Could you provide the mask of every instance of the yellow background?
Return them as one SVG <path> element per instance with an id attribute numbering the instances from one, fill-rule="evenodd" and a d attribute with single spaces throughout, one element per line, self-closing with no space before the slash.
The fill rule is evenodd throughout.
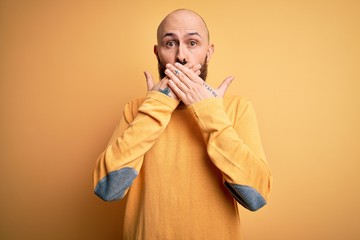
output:
<path id="1" fill-rule="evenodd" d="M 133 97 L 144 96 L 146 89 L 142 70 L 149 70 L 157 78 L 156 61 L 152 51 L 156 39 L 155 32 L 157 25 L 168 12 L 183 7 L 198 11 L 207 22 L 216 51 L 209 66 L 209 82 L 216 87 L 228 74 L 236 77 L 228 93 L 246 96 L 252 100 L 258 116 L 263 142 L 274 177 L 274 186 L 269 205 L 254 214 L 243 210 L 242 222 L 245 239 L 272 239 L 276 240 L 317 239 L 360 239 L 359 223 L 360 209 L 360 39 L 360 2 L 355 0 L 301 1 L 240 1 L 236 0 L 208 1 L 116 1 L 48 1 L 44 0 L 14 1 L 1 0 L 0 5 L 0 102 L 1 106 L 0 131 L 0 181 L 1 185 L 0 224 L 0 239 L 120 239 L 122 202 L 104 203 L 92 193 L 92 171 L 97 157 L 104 149 L 115 125 L 119 121 L 124 104 Z"/>

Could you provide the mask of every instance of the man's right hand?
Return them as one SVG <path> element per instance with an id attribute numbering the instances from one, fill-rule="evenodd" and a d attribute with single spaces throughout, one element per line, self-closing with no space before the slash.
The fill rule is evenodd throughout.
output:
<path id="1" fill-rule="evenodd" d="M 168 86 L 168 82 L 169 78 L 168 77 L 164 77 L 162 80 L 155 84 L 152 76 L 149 72 L 145 71 L 144 74 L 146 79 L 147 85 L 147 91 L 158 91 L 178 101 L 180 101 L 180 100 L 171 90 Z"/>

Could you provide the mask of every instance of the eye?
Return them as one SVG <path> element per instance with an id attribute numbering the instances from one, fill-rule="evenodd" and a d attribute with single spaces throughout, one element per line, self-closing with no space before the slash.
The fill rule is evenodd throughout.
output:
<path id="1" fill-rule="evenodd" d="M 166 47 L 171 48 L 175 46 L 176 46 L 176 42 L 174 41 L 169 41 L 165 43 Z"/>
<path id="2" fill-rule="evenodd" d="M 187 44 L 191 47 L 194 47 L 198 44 L 197 41 L 193 40 L 192 40 Z"/>

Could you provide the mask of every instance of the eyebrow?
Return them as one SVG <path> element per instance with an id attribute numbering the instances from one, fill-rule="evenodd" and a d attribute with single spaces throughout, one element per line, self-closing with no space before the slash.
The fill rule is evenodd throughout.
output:
<path id="1" fill-rule="evenodd" d="M 171 37 L 178 36 L 176 34 L 169 32 L 171 33 L 168 33 L 164 34 L 163 38 L 167 37 Z M 197 32 L 189 32 L 191 33 L 187 33 L 186 35 L 191 36 L 197 35 L 198 36 L 201 38 L 201 35 Z"/>

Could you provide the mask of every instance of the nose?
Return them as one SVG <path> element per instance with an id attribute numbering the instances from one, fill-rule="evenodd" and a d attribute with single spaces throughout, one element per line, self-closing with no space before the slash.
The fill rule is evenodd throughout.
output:
<path id="1" fill-rule="evenodd" d="M 176 57 L 176 61 L 184 65 L 188 62 L 186 51 L 187 51 L 186 45 L 185 47 L 183 44 L 180 44 L 178 48 L 177 54 Z"/>

